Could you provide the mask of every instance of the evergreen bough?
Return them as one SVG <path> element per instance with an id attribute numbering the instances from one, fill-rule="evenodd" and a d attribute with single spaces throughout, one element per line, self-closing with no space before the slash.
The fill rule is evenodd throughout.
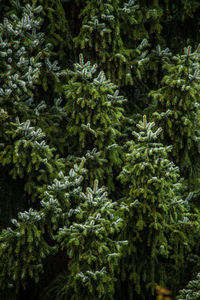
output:
<path id="1" fill-rule="evenodd" d="M 65 176 L 61 170 L 53 181 L 51 185 L 45 185 L 39 189 L 39 196 L 41 199 L 41 210 L 36 210 L 30 209 L 27 211 L 19 213 L 17 218 L 12 220 L 12 227 L 3 230 L 0 236 L 0 252 L 1 256 L 0 269 L 1 270 L 0 285 L 1 289 L 12 288 L 18 293 L 20 287 L 25 287 L 28 277 L 37 282 L 39 278 L 40 273 L 43 272 L 43 261 L 46 256 L 57 253 L 60 247 L 55 242 L 55 234 L 61 226 L 70 224 L 70 219 L 73 209 L 72 202 L 75 207 L 75 202 L 81 191 L 81 187 L 80 186 L 83 179 L 83 175 L 87 171 L 83 168 L 84 160 L 79 166 L 75 164 L 74 169 L 71 169 L 68 176 Z"/>
<path id="2" fill-rule="evenodd" d="M 85 156 L 87 160 L 88 175 L 90 184 L 93 184 L 96 177 L 102 183 L 106 183 L 109 189 L 114 189 L 113 180 L 114 170 L 120 166 L 121 162 L 121 148 L 119 144 L 119 140 L 121 133 L 121 127 L 120 122 L 123 118 L 123 109 L 121 105 L 125 100 L 123 96 L 119 95 L 117 88 L 110 80 L 107 80 L 103 71 L 100 72 L 95 76 L 97 69 L 97 64 L 92 65 L 89 61 L 85 63 L 82 54 L 80 54 L 79 63 L 74 64 L 74 70 L 66 70 L 68 81 L 63 87 L 66 100 L 64 107 L 67 118 L 66 134 L 68 137 L 66 153 L 74 156 L 75 158 Z"/>
<path id="3" fill-rule="evenodd" d="M 200 297 L 200 273 L 198 273 L 195 279 L 190 281 L 186 287 L 186 288 L 181 290 L 178 297 L 177 296 L 177 300 L 198 300 Z"/>
<path id="4" fill-rule="evenodd" d="M 117 213 L 117 203 L 113 203 L 107 198 L 107 194 L 104 187 L 98 188 L 98 180 L 95 180 L 93 189 L 87 188 L 87 193 L 81 193 L 81 200 L 80 205 L 76 208 L 74 221 L 71 226 L 60 228 L 57 237 L 58 241 L 69 256 L 69 275 L 66 275 L 66 284 L 62 287 L 57 287 L 62 290 L 58 291 L 72 300 L 95 298 L 93 299 L 113 299 L 114 290 L 116 279 L 115 272 L 118 265 L 122 247 L 127 243 L 124 241 L 115 241 L 114 236 L 122 229 L 122 222 Z"/>
<path id="5" fill-rule="evenodd" d="M 128 208 L 128 212 L 125 217 L 125 226 L 122 237 L 128 240 L 127 256 L 122 260 L 122 280 L 125 280 L 125 285 L 128 289 L 126 296 L 129 299 L 133 299 L 135 293 L 140 294 L 139 299 L 143 299 L 146 291 L 151 288 L 153 294 L 156 282 L 159 281 L 165 282 L 166 278 L 165 264 L 161 263 L 163 259 L 169 259 L 174 250 L 173 260 L 176 264 L 181 258 L 180 253 L 184 247 L 182 241 L 187 241 L 186 237 L 178 223 L 182 223 L 184 214 L 184 203 L 178 196 L 181 188 L 179 169 L 168 158 L 168 154 L 172 148 L 171 146 L 164 146 L 156 140 L 161 132 L 161 127 L 153 132 L 154 123 L 146 121 L 146 116 L 143 116 L 143 121 L 140 121 L 137 125 L 139 132 L 132 132 L 138 141 L 128 141 L 129 150 L 126 156 L 125 164 L 119 177 L 124 187 L 124 192 L 125 198 L 122 199 Z"/>
<path id="6" fill-rule="evenodd" d="M 163 140 L 168 144 L 174 145 L 171 156 L 174 162 L 180 167 L 181 175 L 184 176 L 187 181 L 190 188 L 195 187 L 196 179 L 198 178 L 197 174 L 199 174 L 199 160 L 198 160 L 200 148 L 199 123 L 199 95 L 200 89 L 199 85 L 200 81 L 200 77 L 198 73 L 199 65 L 199 46 L 193 53 L 190 46 L 186 47 L 183 54 L 174 55 L 171 59 L 166 60 L 163 66 L 165 74 L 161 82 L 161 86 L 158 90 L 150 92 L 150 94 L 155 100 L 154 114 L 153 115 L 154 120 L 160 120 L 163 128 Z"/>
<path id="7" fill-rule="evenodd" d="M 136 123 L 145 108 L 149 109 L 148 94 L 153 95 L 154 102 L 150 109 L 153 113 L 153 120 L 160 120 L 163 131 L 159 136 L 165 145 L 173 144 L 173 149 L 168 155 L 179 167 L 187 182 L 188 192 L 193 191 L 199 180 L 199 110 L 199 75 L 199 50 L 191 51 L 190 44 L 195 50 L 199 42 L 199 0 L 153 1 L 116 0 L 96 1 L 42 0 L 26 1 L 1 0 L 0 47 L 0 150 L 1 154 L 0 167 L 1 176 L 0 181 L 0 227 L 6 228 L 10 218 L 14 219 L 10 229 L 5 229 L 0 235 L 1 299 L 6 299 L 38 298 L 43 289 L 42 299 L 46 298 L 60 299 L 68 295 L 81 298 L 94 297 L 121 299 L 131 297 L 135 299 L 155 299 L 149 290 L 155 283 L 173 290 L 173 297 L 199 270 L 199 208 L 192 214 L 191 205 L 192 192 L 184 201 L 173 208 L 166 196 L 165 203 L 158 208 L 155 204 L 158 196 L 164 201 L 161 195 L 162 187 L 161 172 L 155 181 L 144 180 L 142 171 L 136 175 L 139 186 L 135 184 L 131 192 L 136 199 L 132 199 L 129 193 L 132 183 L 125 182 L 119 185 L 115 178 L 121 170 L 120 158 L 126 155 L 127 146 L 119 147 L 129 140 L 130 127 L 125 124 L 124 115 L 131 125 Z M 123 218 L 122 232 L 109 233 L 114 245 L 118 245 L 115 240 L 129 240 L 129 255 L 122 259 L 124 269 L 122 284 L 120 278 L 113 286 L 116 276 L 107 264 L 99 281 L 87 277 L 87 285 L 70 276 L 69 268 L 76 275 L 75 266 L 80 266 L 83 274 L 91 267 L 82 258 L 78 261 L 71 260 L 64 242 L 68 243 L 66 229 L 87 226 L 93 211 L 81 205 L 87 201 L 80 197 L 82 190 L 86 196 L 85 187 L 93 185 L 97 175 L 100 186 L 106 183 L 109 190 L 116 188 L 112 193 L 112 201 L 123 197 L 124 207 L 128 211 L 123 215 L 116 204 L 114 215 Z M 91 111 L 88 104 L 77 110 L 73 119 L 73 109 L 69 109 L 79 98 L 94 99 L 92 92 L 78 93 L 75 83 L 83 83 L 81 89 L 100 77 L 105 79 L 98 91 L 98 99 L 104 99 L 104 87 L 108 92 L 111 106 L 122 93 L 128 100 L 119 118 L 107 113 L 110 120 L 105 126 L 89 122 L 85 116 L 86 123 L 77 123 L 77 134 L 70 136 L 70 128 L 83 112 Z M 82 182 L 79 165 L 75 166 L 68 176 L 65 175 L 76 161 L 80 162 L 85 155 L 88 172 L 82 174 L 86 180 Z M 72 66 L 81 51 L 91 64 L 75 70 Z M 120 93 L 115 86 L 112 92 L 105 88 L 106 78 L 121 87 Z M 106 76 L 95 73 L 89 74 L 95 61 Z M 101 105 L 93 110 L 95 116 L 104 116 L 105 111 Z M 160 242 L 167 241 L 163 248 L 155 238 L 164 232 Z M 173 199 L 178 199 L 182 191 L 176 188 Z M 75 97 L 62 95 L 65 85 L 67 93 L 74 93 Z M 106 126 L 114 128 L 116 134 L 108 134 Z M 65 234 L 58 242 L 59 228 L 64 230 Z M 78 138 L 85 133 L 84 148 Z M 148 189 L 147 198 L 137 190 Z M 101 224 L 107 243 L 108 237 L 103 230 L 107 214 Z M 88 239 L 80 253 L 88 250 Z M 134 272 L 130 269 L 131 260 L 135 260 Z M 99 253 L 96 262 L 105 262 Z M 166 195 L 174 195 L 165 185 Z M 94 240 L 99 246 L 104 239 L 99 240 L 99 236 Z M 150 188 L 154 203 L 147 205 L 150 200 Z M 82 219 L 77 218 L 81 208 L 83 213 Z M 117 264 L 119 259 L 116 255 L 116 270 L 121 271 Z M 16 287 L 7 293 L 5 287 Z M 105 277 L 111 279 L 109 284 L 103 281 Z M 105 132 L 103 141 L 99 131 Z M 131 227 L 132 222 L 131 213 L 136 218 Z M 57 153 L 61 154 L 64 159 L 58 159 Z M 79 249 L 77 245 L 70 245 L 75 250 Z M 24 126 L 30 128 L 25 135 Z M 192 297 L 191 289 L 186 294 Z M 84 68 L 87 72 L 79 76 Z M 39 280 L 37 286 L 32 279 Z M 182 213 L 184 203 L 186 214 Z M 134 280 L 127 280 L 133 274 Z M 111 255 L 114 248 L 109 247 Z M 83 288 L 79 290 L 78 281 Z M 101 142 L 107 148 L 100 147 Z M 144 214 L 141 207 L 144 202 Z M 22 284 L 27 291 L 22 291 Z M 149 266 L 153 269 L 150 275 Z M 152 246 L 150 243 L 152 230 Z M 155 251 L 154 244 L 159 247 Z M 174 172 L 174 165 L 170 172 Z M 153 274 L 155 268 L 155 281 Z"/>
<path id="8" fill-rule="evenodd" d="M 13 179 L 20 178 L 24 178 L 24 191 L 31 195 L 32 200 L 34 200 L 38 194 L 37 189 L 45 183 L 47 183 L 53 178 L 56 171 L 62 170 L 64 165 L 64 161 L 57 156 L 53 158 L 53 153 L 55 149 L 46 144 L 45 135 L 40 128 L 36 129 L 31 126 L 30 119 L 25 122 L 20 122 L 19 118 L 17 118 L 15 123 L 10 123 L 10 130 L 5 130 L 6 138 L 6 143 L 3 144 L 3 148 L 0 152 L 0 158 L 2 166 L 8 166 L 9 170 L 9 175 L 11 175 Z"/>
<path id="9" fill-rule="evenodd" d="M 53 261 L 54 256 L 62 252 L 67 263 L 64 267 L 65 271 L 58 276 L 45 290 L 45 297 L 56 299 L 66 299 L 67 296 L 71 299 L 87 299 L 90 297 L 96 297 L 99 299 L 113 299 L 114 289 L 116 278 L 115 274 L 121 254 L 121 249 L 128 242 L 116 240 L 116 235 L 122 229 L 123 221 L 119 216 L 118 205 L 107 198 L 107 193 L 104 187 L 99 188 L 97 179 L 92 190 L 88 187 L 86 193 L 82 193 L 82 181 L 86 171 L 83 167 L 85 160 L 84 158 L 80 165 L 76 165 L 70 171 L 67 177 L 60 171 L 51 185 L 42 186 L 39 190 L 41 209 L 37 211 L 32 209 L 19 213 L 17 219 L 11 219 L 12 227 L 3 230 L 0 236 L 0 254 L 2 259 L 0 263 L 0 287 L 2 290 L 7 289 L 13 289 L 17 294 L 22 287 L 26 288 L 27 279 L 30 278 L 38 283 L 41 273 L 45 272 L 44 265 L 44 259 L 49 255 Z M 62 277 L 62 281 L 58 279 Z"/>

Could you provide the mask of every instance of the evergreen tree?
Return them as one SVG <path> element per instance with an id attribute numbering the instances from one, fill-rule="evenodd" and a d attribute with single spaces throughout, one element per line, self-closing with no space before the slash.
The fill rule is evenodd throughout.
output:
<path id="1" fill-rule="evenodd" d="M 17 6 L 18 15 L 11 12 L 10 10 L 10 16 L 4 16 L 3 23 L 0 24 L 0 55 L 1 67 L 0 71 L 1 77 L 0 102 L 3 109 L 6 105 L 7 112 L 13 116 L 11 117 L 20 116 L 21 112 L 26 113 L 32 100 L 34 86 L 38 81 L 42 66 L 42 55 L 49 49 L 44 44 L 44 34 L 38 32 L 40 28 L 42 19 L 37 16 L 43 10 L 41 6 L 34 8 L 28 4 L 24 7 Z"/>
<path id="2" fill-rule="evenodd" d="M 197 274 L 196 278 L 195 280 L 191 280 L 188 284 L 185 289 L 181 290 L 179 296 L 176 298 L 179 300 L 185 300 L 183 299 L 192 300 L 198 300 L 200 297 L 200 274 Z"/>
<path id="3" fill-rule="evenodd" d="M 134 74 L 132 70 L 133 64 L 136 73 L 135 60 L 137 61 L 138 54 L 135 50 L 142 40 L 149 37 L 149 32 L 156 34 L 161 32 L 162 27 L 160 21 L 163 13 L 156 0 L 153 4 L 148 1 L 142 1 L 142 2 L 131 0 L 127 1 L 113 0 L 106 1 L 86 1 L 85 5 L 81 10 L 79 16 L 82 22 L 80 28 L 79 34 L 74 39 L 75 47 L 78 47 L 79 51 L 85 50 L 85 52 L 97 62 L 100 67 L 104 69 L 107 77 L 120 86 L 127 85 L 133 85 L 134 80 Z M 114 64 L 116 68 L 112 68 Z"/>
<path id="4" fill-rule="evenodd" d="M 107 76 L 113 81 L 118 82 L 126 80 L 127 82 L 132 80 L 129 63 L 131 54 L 132 51 L 124 47 L 120 31 L 120 27 L 119 16 L 125 16 L 129 18 L 129 14 L 134 15 L 134 13 L 137 9 L 137 5 L 134 4 L 134 1 L 129 1 L 130 3 L 126 3 L 123 8 L 119 9 L 119 0 L 115 1 L 88 1 L 80 15 L 83 19 L 83 20 L 79 35 L 75 39 L 75 45 L 80 47 L 82 49 L 88 49 L 91 54 L 96 53 L 96 60 L 106 71 Z M 120 68 L 112 68 L 113 63 Z M 109 56 L 111 59 L 107 60 Z"/>
<path id="5" fill-rule="evenodd" d="M 158 128 L 154 133 L 152 129 L 155 124 L 152 122 L 148 123 L 145 115 L 138 125 L 139 132 L 132 132 L 137 139 L 137 142 L 129 141 L 129 151 L 126 156 L 125 165 L 119 177 L 125 188 L 124 193 L 124 201 L 128 207 L 128 212 L 125 221 L 125 227 L 123 233 L 123 238 L 127 239 L 129 243 L 126 256 L 122 261 L 122 280 L 125 280 L 125 286 L 128 290 L 123 299 L 134 299 L 135 293 L 140 295 L 138 299 L 145 299 L 146 292 L 150 287 L 154 293 L 155 283 L 159 281 L 166 282 L 166 273 L 165 269 L 166 265 L 161 263 L 163 258 L 169 259 L 173 256 L 174 263 L 178 263 L 180 258 L 179 253 L 183 247 L 183 241 L 188 241 L 177 222 L 183 222 L 184 210 L 183 202 L 178 196 L 181 186 L 179 179 L 179 170 L 172 162 L 168 160 L 168 152 L 171 151 L 172 146 L 164 146 L 156 141 L 162 129 Z"/>
<path id="6" fill-rule="evenodd" d="M 116 86 L 106 79 L 104 72 L 100 72 L 95 76 L 97 65 L 91 65 L 90 62 L 84 62 L 82 54 L 78 63 L 74 64 L 74 71 L 67 70 L 68 81 L 63 87 L 66 99 L 66 102 L 64 107 L 68 120 L 66 128 L 66 135 L 68 136 L 67 153 L 76 157 L 81 157 L 83 154 L 87 159 L 87 166 L 90 183 L 93 184 L 96 177 L 102 182 L 106 182 L 109 189 L 113 189 L 113 178 L 114 168 L 119 167 L 121 163 L 119 139 L 121 127 L 120 122 L 123 118 L 123 110 L 120 106 L 124 100 L 123 96 L 120 96 Z"/>
<path id="7" fill-rule="evenodd" d="M 63 161 L 57 156 L 53 158 L 53 153 L 55 149 L 49 147 L 46 143 L 44 139 L 45 135 L 40 128 L 35 131 L 35 128 L 30 126 L 30 120 L 20 123 L 18 118 L 15 123 L 10 123 L 10 130 L 5 131 L 7 138 L 8 145 L 4 143 L 4 147 L 2 151 L 0 151 L 0 158 L 2 166 L 9 166 L 9 176 L 10 174 L 14 180 L 19 177 L 24 179 L 24 191 L 31 195 L 32 201 L 36 196 L 38 187 L 40 187 L 45 183 L 49 182 L 54 177 L 55 172 L 63 169 Z"/>
<path id="8" fill-rule="evenodd" d="M 58 76 L 54 73 L 58 69 L 56 61 L 51 65 L 49 58 L 51 55 L 51 45 L 45 42 L 44 34 L 41 30 L 43 19 L 41 18 L 42 10 L 42 6 L 36 6 L 36 2 L 32 6 L 29 4 L 22 6 L 19 2 L 11 1 L 10 6 L 5 5 L 5 14 L 2 19 L 4 20 L 0 25 L 0 64 L 1 84 L 0 88 L 1 122 L 0 140 L 1 144 L 1 171 L 8 180 L 1 180 L 1 198 L 0 211 L 2 224 L 0 226 L 8 224 L 9 217 L 15 217 L 20 208 L 25 209 L 30 202 L 27 198 L 27 192 L 32 195 L 33 200 L 36 195 L 36 181 L 45 183 L 46 179 L 54 168 L 52 162 L 49 164 L 45 163 L 55 150 L 61 153 L 63 137 L 61 138 L 61 124 L 65 114 L 60 105 L 61 100 L 54 98 L 59 95 L 54 88 L 53 98 L 54 101 L 53 106 L 50 98 L 47 103 L 38 96 L 39 90 L 45 90 L 45 85 L 41 78 L 46 74 L 51 77 L 52 86 L 58 85 Z M 34 127 L 29 128 L 31 119 L 32 125 L 41 126 L 45 131 L 48 138 L 51 134 L 50 150 L 42 139 L 46 135 L 39 129 L 34 131 Z M 4 212 L 5 205 L 4 199 L 9 193 L 10 197 L 7 205 L 8 209 Z M 60 147 L 52 150 L 55 140 L 60 142 Z M 44 165 L 48 166 L 49 171 L 46 172 Z M 38 179 L 34 178 L 35 174 Z M 42 171 L 42 163 L 44 168 Z M 13 201 L 15 197 L 17 201 Z M 33 170 L 35 167 L 36 173 Z"/>
<path id="9" fill-rule="evenodd" d="M 98 189 L 98 182 L 96 179 L 93 189 L 88 188 L 86 193 L 81 194 L 82 201 L 75 211 L 75 217 L 71 226 L 61 228 L 58 233 L 57 238 L 62 247 L 67 253 L 69 257 L 69 275 L 66 275 L 66 282 L 63 287 L 57 286 L 57 294 L 61 299 L 65 299 L 66 295 L 70 299 L 87 299 L 91 298 L 98 299 L 113 299 L 114 287 L 115 280 L 114 273 L 120 257 L 121 247 L 127 242 L 117 241 L 113 239 L 115 233 L 119 232 L 122 226 L 122 221 L 118 216 L 116 209 L 116 203 L 112 203 L 107 197 L 104 187 Z"/>
<path id="10" fill-rule="evenodd" d="M 39 299 L 90 299 L 155 299 L 153 294 L 156 284 L 170 288 L 174 297 L 199 271 L 199 207 L 192 204 L 198 199 L 199 167 L 199 50 L 200 4 L 198 0 L 151 1 L 93 0 L 26 0 L 0 0 L 0 173 L 0 229 L 5 228 L 0 234 L 0 298 L 4 300 Z M 131 131 L 143 114 L 145 110 L 164 131 L 152 131 L 153 123 L 140 122 L 140 132 L 135 135 L 136 140 L 132 141 Z M 181 297 L 192 297 L 198 290 L 198 277 L 192 287 L 180 293 Z M 180 169 L 180 174 L 184 176 L 187 190 L 187 198 L 179 180 L 179 170 L 168 159 L 168 155 Z M 97 178 L 100 186 L 105 184 L 112 193 L 109 200 L 104 193 L 104 188 L 97 188 Z M 124 248 L 124 256 L 120 259 L 123 244 L 122 240 L 129 240 L 128 246 Z M 76 64 L 78 53 L 83 53 Z M 13 225 L 8 226 L 11 217 Z M 83 167 L 84 160 L 87 171 Z"/>
<path id="11" fill-rule="evenodd" d="M 46 256 L 57 252 L 59 248 L 54 241 L 56 232 L 60 226 L 71 224 L 69 217 L 73 210 L 73 207 L 70 202 L 74 203 L 81 191 L 80 185 L 83 179 L 83 175 L 86 171 L 83 167 L 84 160 L 79 166 L 77 165 L 70 171 L 69 176 L 64 176 L 62 171 L 58 173 L 52 184 L 41 187 L 39 191 L 41 200 L 41 210 L 36 210 L 30 209 L 27 211 L 18 214 L 18 218 L 12 220 L 12 228 L 8 228 L 2 231 L 0 238 L 0 250 L 2 259 L 0 264 L 1 274 L 1 279 L 0 283 L 1 289 L 13 287 L 17 292 L 21 286 L 26 286 L 27 277 L 31 277 L 36 283 L 39 279 L 39 275 L 43 270 L 43 261 Z M 23 264 L 21 263 L 23 259 Z"/>
<path id="12" fill-rule="evenodd" d="M 104 188 L 98 188 L 98 183 L 96 180 L 93 189 L 88 188 L 86 193 L 81 193 L 81 184 L 85 170 L 83 167 L 84 159 L 80 165 L 76 165 L 70 170 L 69 176 L 65 176 L 61 171 L 50 186 L 40 188 L 41 208 L 38 212 L 32 209 L 19 214 L 17 219 L 12 220 L 12 228 L 3 230 L 0 239 L 0 251 L 2 260 L 0 264 L 1 275 L 0 280 L 1 289 L 10 288 L 15 288 L 17 293 L 21 286 L 26 287 L 27 277 L 31 277 L 34 281 L 38 282 L 40 273 L 44 271 L 44 258 L 51 255 L 53 260 L 54 255 L 64 249 L 66 258 L 65 273 L 59 276 L 66 278 L 63 286 L 54 287 L 54 283 L 47 288 L 52 292 L 52 286 L 55 291 L 53 295 L 53 299 L 66 299 L 66 297 L 73 299 L 87 299 L 91 296 L 98 297 L 98 299 L 113 299 L 115 277 L 114 276 L 115 266 L 119 259 L 122 246 L 127 242 L 116 241 L 114 237 L 114 233 L 118 232 L 122 226 L 122 220 L 118 217 L 117 204 L 108 199 Z"/>
<path id="13" fill-rule="evenodd" d="M 163 138 L 166 143 L 173 145 L 172 158 L 176 164 L 180 167 L 181 173 L 188 182 L 188 185 L 190 189 L 194 186 L 196 179 L 198 180 L 199 168 L 199 163 L 198 159 L 199 153 L 199 123 L 198 119 L 199 105 L 199 81 L 200 77 L 198 76 L 199 60 L 199 47 L 192 53 L 191 48 L 189 45 L 184 51 L 183 55 L 179 54 L 174 56 L 163 64 L 163 67 L 166 73 L 163 78 L 159 89 L 150 93 L 155 100 L 154 115 L 153 119 L 160 119 L 163 129 Z"/>
<path id="14" fill-rule="evenodd" d="M 27 4 L 23 6 L 18 2 L 13 1 L 5 15 L 2 24 L 0 24 L 0 56 L 1 66 L 0 70 L 1 78 L 0 99 L 1 107 L 8 111 L 9 120 L 14 121 L 16 116 L 25 121 L 30 118 L 34 125 L 41 127 L 49 137 L 48 141 L 50 145 L 54 145 L 59 141 L 60 142 L 59 151 L 62 152 L 62 144 L 64 140 L 62 136 L 62 123 L 66 113 L 62 110 L 60 97 L 62 93 L 62 86 L 60 82 L 59 73 L 60 68 L 55 58 L 55 54 L 52 50 L 52 44 L 46 42 L 49 41 L 42 29 L 44 21 L 42 16 L 43 10 L 43 6 L 39 6 Z"/>

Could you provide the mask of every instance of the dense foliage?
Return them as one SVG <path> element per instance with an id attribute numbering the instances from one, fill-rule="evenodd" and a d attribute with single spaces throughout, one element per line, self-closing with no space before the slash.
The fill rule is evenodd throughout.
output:
<path id="1" fill-rule="evenodd" d="M 200 142 L 200 74 L 200 40 L 198 32 L 200 25 L 200 3 L 196 0 L 128 0 L 51 0 L 0 0 L 0 173 L 0 299 L 5 300 L 34 299 L 71 300 L 88 299 L 153 300 L 158 286 L 170 290 L 174 299 L 199 299 L 200 287 L 200 211 L 199 196 L 200 170 L 199 166 Z"/>

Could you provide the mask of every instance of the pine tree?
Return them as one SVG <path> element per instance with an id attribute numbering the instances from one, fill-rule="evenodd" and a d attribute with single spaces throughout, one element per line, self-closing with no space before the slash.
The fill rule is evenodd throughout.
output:
<path id="1" fill-rule="evenodd" d="M 153 293 L 155 287 L 155 283 L 161 280 L 166 281 L 165 263 L 163 267 L 161 262 L 163 258 L 170 259 L 172 255 L 174 263 L 178 263 L 181 250 L 183 247 L 183 241 L 188 242 L 178 223 L 183 221 L 184 211 L 183 201 L 178 196 L 180 191 L 181 185 L 179 181 L 179 170 L 172 162 L 168 160 L 168 154 L 172 147 L 170 146 L 164 146 L 156 141 L 162 130 L 159 127 L 154 133 L 152 129 L 155 125 L 153 122 L 148 123 L 145 115 L 138 125 L 139 132 L 132 131 L 138 142 L 128 141 L 129 148 L 124 167 L 119 177 L 124 186 L 124 201 L 128 208 L 128 212 L 125 219 L 125 228 L 123 232 L 123 238 L 127 239 L 129 243 L 126 256 L 122 261 L 122 280 L 125 280 L 125 285 L 128 290 L 123 299 L 133 299 L 135 294 L 140 294 L 139 299 L 145 299 L 145 294 L 150 287 Z"/>

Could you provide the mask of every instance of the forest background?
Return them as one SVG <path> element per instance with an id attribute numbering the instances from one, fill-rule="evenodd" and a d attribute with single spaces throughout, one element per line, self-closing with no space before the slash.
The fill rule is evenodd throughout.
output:
<path id="1" fill-rule="evenodd" d="M 171 290 L 173 299 L 200 299 L 200 167 L 200 71 L 200 2 L 196 0 L 142 0 L 138 1 L 106 0 L 26 0 L 16 1 L 0 0 L 0 229 L 0 296 L 1 300 L 43 299 L 63 300 L 114 299 L 155 299 L 156 291 L 161 286 Z"/>

